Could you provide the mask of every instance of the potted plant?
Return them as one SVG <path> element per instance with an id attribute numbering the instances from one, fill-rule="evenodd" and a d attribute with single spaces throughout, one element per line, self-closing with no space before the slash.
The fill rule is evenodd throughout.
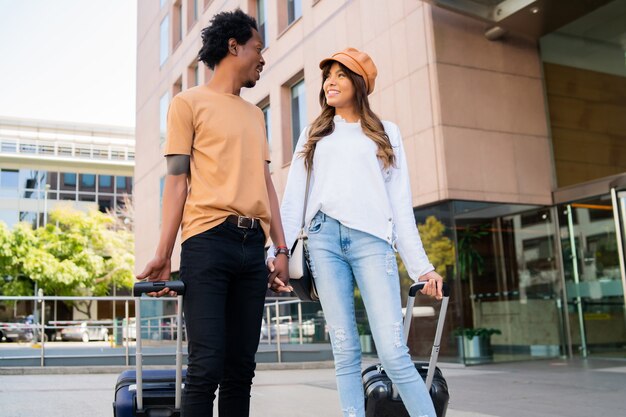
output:
<path id="1" fill-rule="evenodd" d="M 500 330 L 493 328 L 457 328 L 453 333 L 457 338 L 459 353 L 463 354 L 465 360 L 471 362 L 491 360 L 493 354 L 490 341 L 492 335 L 497 334 L 501 334 Z"/>

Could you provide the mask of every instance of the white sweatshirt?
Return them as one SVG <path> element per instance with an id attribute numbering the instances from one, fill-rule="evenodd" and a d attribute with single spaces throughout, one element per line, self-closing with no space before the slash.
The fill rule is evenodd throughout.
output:
<path id="1" fill-rule="evenodd" d="M 411 278 L 416 281 L 424 274 L 433 270 L 425 252 L 416 225 L 413 211 L 408 169 L 401 136 L 398 127 L 391 122 L 383 121 L 385 131 L 389 137 L 396 159 L 395 166 L 385 170 L 377 157 L 377 145 L 363 133 L 360 123 L 348 123 L 339 116 L 334 116 L 335 131 L 317 142 L 314 158 L 305 222 L 307 228 L 316 213 L 320 210 L 347 227 L 368 233 L 385 240 L 399 252 Z M 299 154 L 307 140 L 307 128 L 300 135 L 290 168 L 281 206 L 281 215 L 287 245 L 291 248 L 296 239 L 301 225 L 307 174 L 303 157 Z M 273 245 L 268 252 L 268 256 L 273 257 L 274 249 Z"/>

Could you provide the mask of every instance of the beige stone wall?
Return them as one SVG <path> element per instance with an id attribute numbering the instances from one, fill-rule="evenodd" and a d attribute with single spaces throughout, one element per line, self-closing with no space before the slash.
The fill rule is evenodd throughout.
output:
<path id="1" fill-rule="evenodd" d="M 517 41 L 491 42 L 484 39 L 482 24 L 436 9 L 418 0 L 397 0 L 386 2 L 370 0 L 302 0 L 303 16 L 286 28 L 282 11 L 285 1 L 268 1 L 267 20 L 269 39 L 264 55 L 266 65 L 260 81 L 254 89 L 244 90 L 242 96 L 255 104 L 268 100 L 271 108 L 272 164 L 273 177 L 279 196 L 284 189 L 291 156 L 291 137 L 289 87 L 304 77 L 306 87 L 308 123 L 319 113 L 318 94 L 322 82 L 318 62 L 335 51 L 351 46 L 368 51 L 380 70 L 375 89 L 370 99 L 375 113 L 399 125 L 404 138 L 412 184 L 414 206 L 418 206 L 453 198 L 508 202 L 551 203 L 552 173 L 539 59 L 535 46 Z M 139 2 L 138 24 L 137 107 L 137 156 L 135 176 L 135 198 L 137 209 L 137 268 L 141 269 L 152 256 L 159 234 L 159 178 L 166 173 L 159 141 L 159 99 L 164 92 L 174 90 L 180 78 L 183 90 L 188 85 L 189 69 L 201 45 L 200 31 L 215 13 L 238 6 L 254 15 L 256 1 L 248 0 L 210 1 L 195 25 L 190 28 L 184 18 L 182 40 L 163 67 L 159 69 L 159 25 L 164 16 L 174 10 L 170 3 L 160 10 L 158 2 Z M 187 1 L 183 0 L 182 16 L 188 16 Z M 201 71 L 201 83 L 207 80 L 208 72 Z M 179 268 L 176 248 L 173 269 Z"/>
<path id="2" fill-rule="evenodd" d="M 440 168 L 445 170 L 445 183 L 441 186 L 444 198 L 516 203 L 550 204 L 554 180 L 540 59 L 536 44 L 510 36 L 498 41 L 490 41 L 484 38 L 485 24 L 438 8 L 432 8 L 432 15 L 437 72 L 437 82 L 439 102 L 434 135 L 443 155 Z"/>

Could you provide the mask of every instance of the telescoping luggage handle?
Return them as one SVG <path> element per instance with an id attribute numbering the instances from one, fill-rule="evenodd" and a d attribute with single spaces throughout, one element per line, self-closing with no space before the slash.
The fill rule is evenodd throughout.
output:
<path id="1" fill-rule="evenodd" d="M 434 374 L 439 353 L 444 323 L 449 300 L 450 291 L 448 286 L 444 281 L 442 289 L 443 295 L 433 346 L 431 353 L 426 380 L 425 382 L 427 390 L 430 390 Z M 424 288 L 426 282 L 417 282 L 410 287 L 406 308 L 406 311 L 404 323 L 404 330 L 405 344 L 408 340 L 408 336 L 410 328 L 413 308 L 415 303 L 415 299 L 417 292 Z"/>
<path id="2" fill-rule="evenodd" d="M 147 281 L 135 283 L 133 289 L 133 295 L 135 299 L 136 333 L 136 362 L 137 410 L 143 410 L 142 362 L 141 330 L 140 298 L 144 293 L 157 292 L 167 287 L 172 291 L 177 292 L 177 332 L 176 355 L 175 399 L 175 408 L 180 410 L 182 393 L 181 387 L 182 385 L 182 301 L 185 289 L 185 284 L 181 281 L 164 281 L 150 282 Z"/>

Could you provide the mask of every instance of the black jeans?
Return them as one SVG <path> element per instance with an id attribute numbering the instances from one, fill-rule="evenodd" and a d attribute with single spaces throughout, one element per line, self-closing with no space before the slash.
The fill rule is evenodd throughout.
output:
<path id="1" fill-rule="evenodd" d="M 188 366 L 182 405 L 183 417 L 212 416 L 216 389 L 219 385 L 219 417 L 245 417 L 249 416 L 250 393 L 255 367 L 255 354 L 258 348 L 265 294 L 267 289 L 267 274 L 264 251 L 265 236 L 260 228 L 256 230 L 242 229 L 233 224 L 225 222 L 214 228 L 187 239 L 182 245 L 180 275 L 186 286 L 184 305 L 185 322 L 188 338 Z"/>

